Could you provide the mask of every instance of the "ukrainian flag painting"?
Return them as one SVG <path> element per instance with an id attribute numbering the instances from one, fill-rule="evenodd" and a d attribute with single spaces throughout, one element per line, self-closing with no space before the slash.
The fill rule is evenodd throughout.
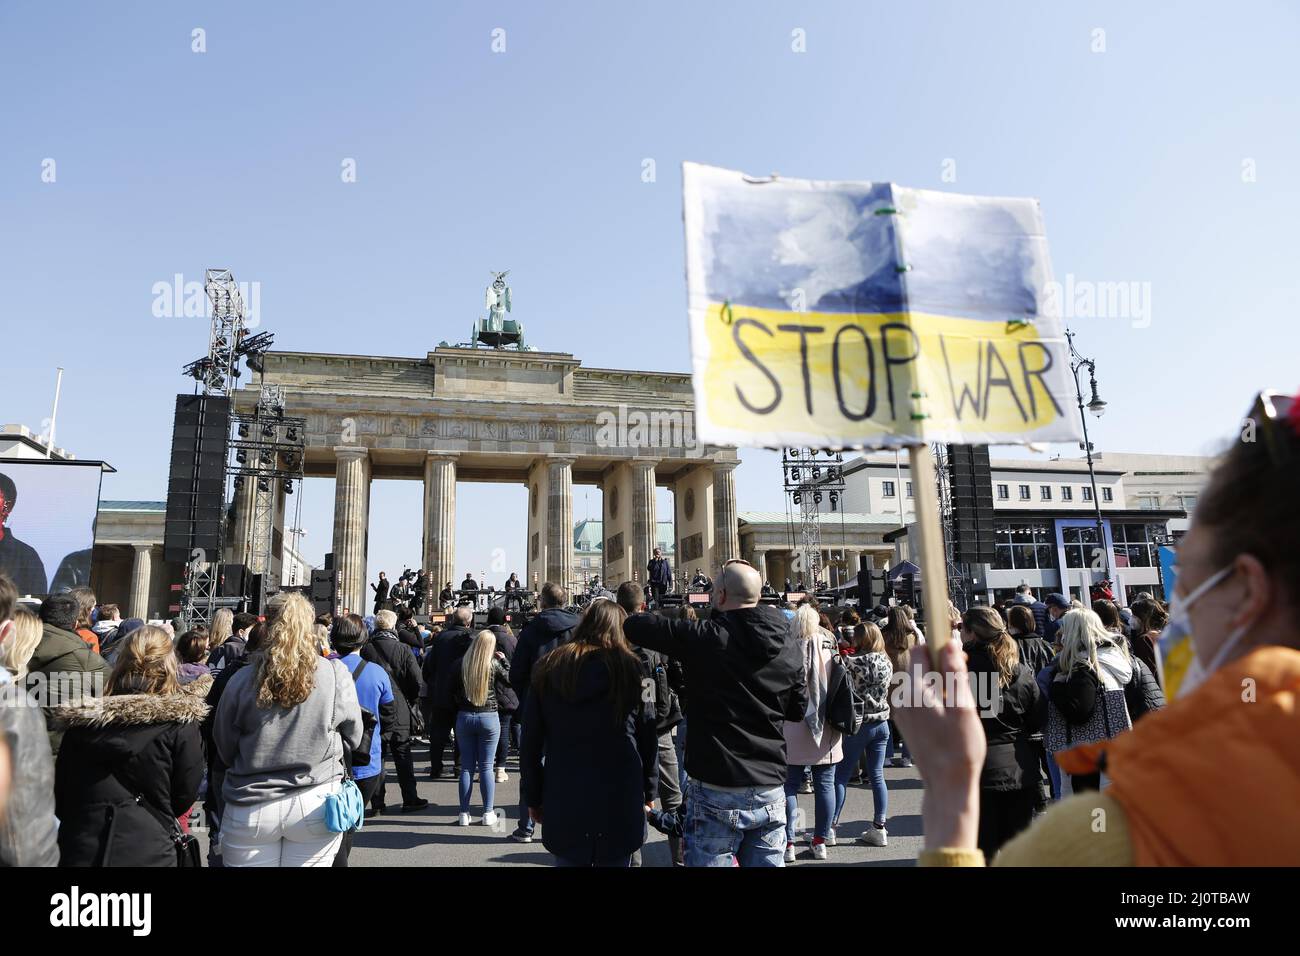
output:
<path id="1" fill-rule="evenodd" d="M 894 447 L 933 442 L 1006 444 L 1079 440 L 1066 343 L 1048 290 L 1052 277 L 1039 206 L 1035 200 L 975 197 L 878 183 L 826 182 L 751 176 L 687 162 L 683 174 L 688 291 L 697 431 L 701 441 L 742 446 Z"/>

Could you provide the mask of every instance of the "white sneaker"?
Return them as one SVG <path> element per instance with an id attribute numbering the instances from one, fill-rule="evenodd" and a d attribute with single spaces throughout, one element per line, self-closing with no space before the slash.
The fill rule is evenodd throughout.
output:
<path id="1" fill-rule="evenodd" d="M 498 783 L 508 782 L 509 779 L 507 771 L 503 768 L 497 768 L 495 772 L 495 781 Z"/>
<path id="2" fill-rule="evenodd" d="M 471 825 L 471 816 L 467 813 L 460 813 L 458 816 L 457 825 L 463 827 Z"/>
<path id="3" fill-rule="evenodd" d="M 830 828 L 825 842 L 827 846 L 831 846 L 832 847 L 837 845 L 837 840 L 835 828 Z"/>
<path id="4" fill-rule="evenodd" d="M 884 828 L 877 828 L 872 824 L 862 835 L 858 837 L 857 842 L 868 846 L 883 847 L 887 846 L 887 830 Z"/>
<path id="5" fill-rule="evenodd" d="M 482 817 L 482 823 L 489 827 L 493 827 L 497 824 L 498 816 L 494 810 L 487 810 Z"/>
<path id="6" fill-rule="evenodd" d="M 796 859 L 796 853 L 794 843 L 788 843 L 784 855 L 784 862 L 787 864 L 793 864 Z"/>
<path id="7" fill-rule="evenodd" d="M 817 860 L 825 860 L 828 858 L 827 847 L 826 843 L 815 843 L 812 847 L 813 858 Z"/>

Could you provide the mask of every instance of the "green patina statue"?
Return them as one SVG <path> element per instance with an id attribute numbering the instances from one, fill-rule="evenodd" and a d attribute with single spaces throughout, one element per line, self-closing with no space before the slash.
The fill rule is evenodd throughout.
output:
<path id="1" fill-rule="evenodd" d="M 486 291 L 485 302 L 488 313 L 487 318 L 476 321 L 470 342 L 476 347 L 480 345 L 496 348 L 513 347 L 521 351 L 529 350 L 525 344 L 522 324 L 505 316 L 511 309 L 510 287 L 504 282 L 509 270 L 502 272 L 492 272 L 493 279 Z"/>

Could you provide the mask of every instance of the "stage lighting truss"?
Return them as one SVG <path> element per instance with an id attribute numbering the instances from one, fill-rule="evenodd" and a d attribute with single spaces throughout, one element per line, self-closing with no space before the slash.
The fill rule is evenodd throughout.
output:
<path id="1" fill-rule="evenodd" d="M 830 512 L 838 512 L 845 486 L 843 471 L 843 452 L 835 450 L 790 447 L 782 449 L 783 488 L 791 503 L 791 512 L 797 512 L 799 520 L 799 539 L 797 551 L 801 561 L 805 581 L 811 586 L 818 582 L 823 571 L 821 552 L 821 523 L 823 503 L 828 501 Z"/>
<path id="2" fill-rule="evenodd" d="M 237 284 L 229 269 L 210 269 L 205 272 L 204 288 L 209 300 L 211 313 L 208 356 L 186 365 L 184 373 L 195 378 L 204 394 L 230 396 L 239 375 L 237 347 L 244 334 L 244 304 Z"/>

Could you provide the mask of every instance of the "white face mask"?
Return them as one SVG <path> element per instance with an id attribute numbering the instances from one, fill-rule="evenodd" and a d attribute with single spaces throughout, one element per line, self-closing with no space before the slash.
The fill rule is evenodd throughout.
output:
<path id="1" fill-rule="evenodd" d="M 1239 627 L 1230 633 L 1208 664 L 1203 664 L 1191 626 L 1189 610 L 1196 601 L 1230 576 L 1234 569 L 1231 565 L 1221 569 L 1203 582 L 1183 599 L 1175 592 L 1171 603 L 1169 621 L 1161 637 L 1160 643 L 1169 649 L 1186 635 L 1191 642 L 1193 657 L 1179 687 L 1176 697 L 1182 697 L 1191 693 L 1217 670 L 1248 630 L 1248 626 Z"/>

